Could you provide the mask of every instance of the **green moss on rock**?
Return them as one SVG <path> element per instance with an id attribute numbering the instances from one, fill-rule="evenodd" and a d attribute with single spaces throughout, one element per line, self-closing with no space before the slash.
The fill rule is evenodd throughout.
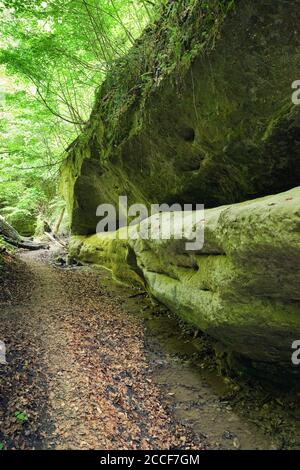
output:
<path id="1" fill-rule="evenodd" d="M 35 232 L 37 223 L 37 218 L 36 214 L 33 214 L 29 211 L 25 209 L 18 209 L 14 208 L 11 212 L 7 213 L 6 217 L 8 222 L 10 223 L 21 236 L 28 237 L 33 236 Z"/>
<path id="2" fill-rule="evenodd" d="M 287 373 L 298 373 L 291 363 L 291 344 L 300 336 L 300 187 L 287 192 L 238 204 L 205 210 L 205 241 L 202 249 L 194 252 L 186 251 L 185 240 L 176 240 L 176 233 L 182 226 L 176 223 L 172 239 L 164 240 L 157 238 L 157 224 L 154 219 L 145 220 L 138 226 L 129 228 L 137 235 L 134 239 L 131 231 L 127 240 L 123 240 L 125 228 L 120 232 L 88 237 L 76 237 L 72 243 L 72 254 L 87 262 L 104 265 L 113 271 L 115 276 L 124 282 L 146 282 L 149 290 L 159 301 L 166 305 L 182 319 L 218 340 L 229 351 L 254 363 L 272 364 L 272 369 L 283 370 Z M 149 223 L 152 230 L 152 239 L 142 239 L 143 228 Z M 182 216 L 179 212 L 175 217 Z"/>
<path id="3" fill-rule="evenodd" d="M 203 2 L 198 0 L 166 3 L 161 18 L 147 30 L 126 57 L 116 65 L 99 91 L 96 103 L 86 130 L 69 149 L 69 157 L 62 170 L 62 185 L 71 216 L 73 233 L 85 235 L 94 233 L 97 222 L 96 209 L 99 204 L 112 203 L 117 206 L 118 195 L 127 195 L 130 203 L 203 203 L 208 207 L 236 202 L 290 189 L 298 184 L 300 176 L 299 128 L 300 108 L 291 104 L 291 82 L 297 78 L 300 58 L 300 25 L 297 19 L 300 5 L 300 0 L 285 2 L 240 0 L 236 2 L 224 1 Z"/>
<path id="4" fill-rule="evenodd" d="M 76 258 L 87 264 L 92 264 L 107 268 L 111 271 L 115 279 L 123 283 L 131 286 L 140 287 L 143 283 L 139 275 L 134 270 L 130 264 L 130 247 L 127 240 L 116 239 L 114 233 L 103 235 L 96 235 L 88 237 L 76 236 L 71 240 L 69 248 L 69 253 L 71 257 Z"/>

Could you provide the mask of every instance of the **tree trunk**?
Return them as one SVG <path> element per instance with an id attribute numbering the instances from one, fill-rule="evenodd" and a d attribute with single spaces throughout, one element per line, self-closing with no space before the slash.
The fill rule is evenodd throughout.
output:
<path id="1" fill-rule="evenodd" d="M 64 207 L 61 211 L 61 212 L 56 222 L 55 226 L 53 230 L 54 235 L 57 235 L 59 231 L 61 224 L 65 213 L 65 209 Z"/>
<path id="2" fill-rule="evenodd" d="M 21 237 L 17 231 L 9 224 L 8 224 L 4 218 L 0 216 L 0 235 L 8 239 L 17 241 L 21 241 Z"/>
<path id="3" fill-rule="evenodd" d="M 4 218 L 0 216 L 0 235 L 5 241 L 13 246 L 20 248 L 23 248 L 31 250 L 36 250 L 46 248 L 47 245 L 40 243 L 36 243 L 32 241 L 20 236 L 20 235 Z"/>

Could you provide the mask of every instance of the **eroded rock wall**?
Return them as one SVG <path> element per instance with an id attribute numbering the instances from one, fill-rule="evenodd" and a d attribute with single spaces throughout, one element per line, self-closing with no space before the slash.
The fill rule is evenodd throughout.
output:
<path id="1" fill-rule="evenodd" d="M 205 210 L 205 240 L 203 248 L 195 252 L 186 250 L 186 239 L 176 240 L 176 231 L 181 227 L 177 224 L 170 240 L 157 239 L 158 221 L 153 217 L 130 229 L 128 240 L 119 240 L 116 233 L 74 238 L 71 244 L 71 254 L 83 261 L 108 267 L 120 281 L 131 283 L 145 283 L 153 295 L 181 318 L 215 338 L 229 350 L 255 363 L 268 365 L 284 372 L 294 371 L 291 360 L 293 341 L 300 339 L 300 186 L 287 192 L 234 205 Z M 153 235 L 152 239 L 144 240 L 141 235 L 145 224 L 149 224 Z"/>
<path id="2" fill-rule="evenodd" d="M 161 18 L 147 30 L 128 55 L 113 70 L 101 88 L 87 129 L 70 148 L 68 160 L 62 171 L 62 184 L 72 218 L 73 233 L 85 235 L 95 233 L 96 221 L 96 207 L 103 202 L 117 204 L 119 195 L 127 195 L 130 203 L 203 203 L 208 207 L 229 204 L 290 189 L 300 183 L 300 120 L 299 107 L 292 105 L 292 81 L 299 79 L 300 47 L 300 24 L 298 20 L 300 1 L 262 0 L 211 1 L 208 11 L 200 0 L 186 0 L 182 2 L 167 2 Z"/>
<path id="3" fill-rule="evenodd" d="M 130 52 L 112 71 L 98 93 L 94 109 L 85 132 L 70 146 L 68 158 L 62 169 L 62 184 L 72 222 L 72 230 L 77 237 L 71 242 L 71 254 L 85 262 L 107 266 L 122 282 L 146 285 L 154 296 L 187 321 L 218 340 L 226 349 L 265 370 L 270 369 L 294 371 L 291 362 L 291 343 L 300 337 L 300 275 L 299 271 L 300 251 L 300 144 L 300 108 L 292 103 L 292 83 L 299 78 L 300 48 L 299 0 L 288 1 L 214 0 L 208 3 L 197 0 L 170 1 L 166 2 L 160 19 L 148 28 Z M 128 203 L 203 203 L 207 209 L 205 217 L 205 244 L 201 251 L 194 253 L 186 252 L 183 242 L 170 239 L 162 243 L 152 240 L 137 239 L 117 240 L 112 232 L 99 238 L 95 234 L 97 222 L 96 207 L 103 203 L 112 203 L 117 209 L 120 195 L 128 196 Z"/>

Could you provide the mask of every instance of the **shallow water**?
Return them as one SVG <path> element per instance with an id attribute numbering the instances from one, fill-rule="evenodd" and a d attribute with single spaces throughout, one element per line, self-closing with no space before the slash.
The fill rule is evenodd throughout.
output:
<path id="1" fill-rule="evenodd" d="M 226 396 L 232 392 L 230 385 L 220 376 L 215 368 L 210 369 L 204 361 L 199 361 L 199 350 L 201 343 L 198 338 L 187 335 L 182 329 L 175 318 L 166 312 L 161 313 L 159 306 L 152 304 L 148 299 L 141 296 L 132 297 L 132 293 L 128 289 L 111 281 L 109 272 L 100 270 L 101 276 L 101 284 L 109 288 L 110 292 L 122 298 L 124 309 L 143 316 L 145 324 L 145 351 L 151 367 L 154 381 L 162 388 L 163 400 L 167 402 L 172 409 L 176 419 L 192 428 L 195 432 L 203 434 L 206 438 L 208 448 L 215 449 L 245 450 L 258 449 L 276 449 L 276 444 L 255 425 L 238 413 L 236 406 L 232 407 Z"/>
<path id="2" fill-rule="evenodd" d="M 210 447 L 216 449 L 275 449 L 275 444 L 265 436 L 258 428 L 241 417 L 232 408 L 229 401 L 224 398 L 230 393 L 230 388 L 216 370 L 209 370 L 197 364 L 198 343 L 197 339 L 185 338 L 175 319 L 163 316 L 146 319 L 147 342 L 150 350 L 149 355 L 154 366 L 153 373 L 156 381 L 162 386 L 174 409 L 174 414 L 176 418 L 192 427 L 197 432 L 204 434 L 207 438 Z"/>

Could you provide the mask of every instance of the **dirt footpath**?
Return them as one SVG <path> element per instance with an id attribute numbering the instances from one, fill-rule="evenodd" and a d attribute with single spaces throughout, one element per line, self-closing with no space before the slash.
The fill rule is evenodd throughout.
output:
<path id="1" fill-rule="evenodd" d="M 142 320 L 122 309 L 122 300 L 109 293 L 108 289 L 102 287 L 97 274 L 90 270 L 82 269 L 59 269 L 49 264 L 46 252 L 29 253 L 21 253 L 20 265 L 14 267 L 12 283 L 5 286 L 6 298 L 0 302 L 0 340 L 5 342 L 7 349 L 7 365 L 0 365 L 0 448 L 21 449 L 179 449 L 203 449 L 205 439 L 175 421 L 160 395 L 160 389 L 152 381 L 143 346 L 144 327 Z"/>

